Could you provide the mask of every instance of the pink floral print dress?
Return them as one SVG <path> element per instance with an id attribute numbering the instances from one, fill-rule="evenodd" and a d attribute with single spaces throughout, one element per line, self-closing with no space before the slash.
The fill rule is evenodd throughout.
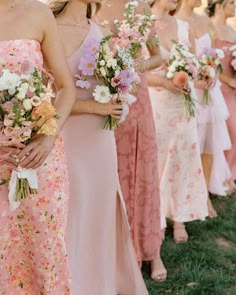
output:
<path id="1" fill-rule="evenodd" d="M 66 224 L 68 193 L 68 178 L 63 143 L 61 139 L 58 139 L 53 149 L 45 162 L 37 171 L 39 186 L 38 195 L 30 197 L 22 202 L 19 208 L 11 213 L 8 198 L 8 185 L 3 183 L 0 187 L 0 295 L 67 295 L 71 294 L 70 287 L 70 278 L 67 263 L 67 258 L 64 235 Z M 0 60 L 1 68 L 7 68 L 16 72 L 26 73 L 32 66 L 42 70 L 43 59 L 39 42 L 32 40 L 12 40 L 8 41 L 0 41 Z M 7 167 L 0 164 L 0 181 L 9 177 L 11 172 Z"/>

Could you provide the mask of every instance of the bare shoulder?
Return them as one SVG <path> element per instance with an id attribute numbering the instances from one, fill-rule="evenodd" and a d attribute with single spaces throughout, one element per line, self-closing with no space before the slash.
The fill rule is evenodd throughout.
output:
<path id="1" fill-rule="evenodd" d="M 48 6 L 40 1 L 36 0 L 25 0 L 23 5 L 24 5 L 25 12 L 33 18 L 34 18 L 35 21 L 39 22 L 44 25 L 47 25 L 51 23 L 49 22 L 55 21 L 54 17 L 51 11 Z"/>

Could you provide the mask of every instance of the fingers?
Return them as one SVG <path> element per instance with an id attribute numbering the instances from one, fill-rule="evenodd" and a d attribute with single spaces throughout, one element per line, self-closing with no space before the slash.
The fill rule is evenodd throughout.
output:
<path id="1" fill-rule="evenodd" d="M 36 147 L 37 143 L 33 142 L 30 143 L 19 153 L 18 158 L 20 162 L 24 161 L 24 160 L 27 156 L 31 154 L 32 150 Z"/>
<path id="2" fill-rule="evenodd" d="M 30 153 L 25 155 L 20 161 L 20 166 L 23 168 L 29 168 L 30 164 L 34 163 L 35 159 L 38 154 L 38 150 L 34 150 Z"/>
<path id="3" fill-rule="evenodd" d="M 17 170 L 17 166 L 14 164 L 6 160 L 5 161 L 1 161 L 1 165 L 5 165 L 11 169 L 16 170 Z"/>

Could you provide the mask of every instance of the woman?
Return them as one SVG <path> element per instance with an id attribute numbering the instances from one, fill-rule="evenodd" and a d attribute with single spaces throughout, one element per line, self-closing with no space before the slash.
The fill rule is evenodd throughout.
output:
<path id="1" fill-rule="evenodd" d="M 226 120 L 229 115 L 221 89 L 220 90 L 221 84 L 217 78 L 209 91 L 211 98 L 210 104 L 206 106 L 203 101 L 203 90 L 198 90 L 197 93 L 200 101 L 197 120 L 198 122 L 198 130 L 203 163 L 207 177 L 207 183 L 209 191 L 214 194 L 221 195 L 225 195 L 232 190 L 232 185 L 234 186 L 230 180 L 231 176 L 230 170 L 224 155 L 224 151 L 231 149 L 231 143 L 227 129 Z M 194 13 L 194 8 L 201 6 L 201 1 L 198 0 L 192 1 L 183 0 L 177 16 L 181 19 L 188 21 L 193 29 L 195 39 L 196 51 L 197 55 L 201 55 L 204 51 L 209 50 L 214 46 L 212 39 L 214 34 L 214 30 L 208 17 L 204 16 L 200 16 Z M 209 211 L 211 217 L 215 217 L 217 214 L 209 202 Z"/>
<path id="2" fill-rule="evenodd" d="M 227 105 L 229 110 L 230 116 L 227 121 L 227 125 L 229 132 L 232 144 L 231 150 L 225 152 L 226 158 L 232 172 L 232 177 L 234 181 L 236 178 L 236 117 L 235 113 L 236 105 L 236 85 L 235 72 L 231 64 L 233 58 L 232 53 L 229 48 L 236 44 L 236 34 L 234 30 L 227 24 L 227 20 L 235 16 L 235 1 L 231 0 L 221 1 L 208 1 L 207 12 L 213 23 L 215 30 L 215 39 L 216 47 L 223 49 L 225 54 L 225 57 L 223 61 L 224 72 L 220 77 L 222 84 L 221 88 Z"/>
<path id="3" fill-rule="evenodd" d="M 63 133 L 68 160 L 69 176 L 71 184 L 71 195 L 69 205 L 69 215 L 67 229 L 67 247 L 72 277 L 72 286 L 73 294 L 78 295 L 90 294 L 97 295 L 115 295 L 119 294 L 136 295 L 143 295 L 148 294 L 135 258 L 135 254 L 129 232 L 122 195 L 118 179 L 116 147 L 115 142 L 114 131 L 103 130 L 105 115 L 112 115 L 119 120 L 122 113 L 122 105 L 116 102 L 104 104 L 99 104 L 92 99 L 95 86 L 99 83 L 94 75 L 87 80 L 91 85 L 89 89 L 77 88 L 77 99 Z M 78 66 L 91 41 L 95 40 L 100 41 L 104 35 L 101 28 L 86 17 L 87 12 L 90 18 L 94 0 L 80 0 L 60 1 L 50 1 L 50 6 L 56 17 L 65 54 L 68 60 L 73 78 L 78 72 Z"/>
<path id="4" fill-rule="evenodd" d="M 144 57 L 143 53 L 136 62 L 136 66 L 140 73 L 141 81 L 141 85 L 136 95 L 138 100 L 131 106 L 129 115 L 124 123 L 122 123 L 115 133 L 117 146 L 118 158 L 119 176 L 125 201 L 134 244 L 136 251 L 136 255 L 140 265 L 145 261 L 151 261 L 151 277 L 156 281 L 162 281 L 166 279 L 167 273 L 160 257 L 160 249 L 162 241 L 162 235 L 160 227 L 160 207 L 159 184 L 159 179 L 157 167 L 157 150 L 155 134 L 155 129 L 150 100 L 145 76 L 141 73 L 160 66 L 161 62 L 160 51 L 156 48 L 149 49 L 151 56 L 148 60 L 144 61 Z M 125 4 L 129 1 L 125 0 L 107 0 L 98 13 L 97 19 L 102 23 L 107 24 L 115 35 L 117 30 L 114 26 L 114 20 L 124 20 Z M 150 7 L 142 1 L 138 1 L 139 5 L 136 9 L 136 14 L 150 13 Z"/>
<path id="5" fill-rule="evenodd" d="M 21 202 L 20 206 L 13 212 L 9 209 L 7 184 L 3 184 L 0 188 L 0 251 L 1 255 L 0 272 L 0 290 L 1 295 L 40 294 L 71 294 L 70 280 L 65 243 L 65 229 L 67 214 L 68 188 L 68 179 L 63 144 L 60 138 L 56 139 L 74 103 L 75 90 L 58 37 L 56 24 L 52 14 L 48 8 L 40 2 L 28 0 L 23 1 L 17 0 L 13 1 L 3 0 L 0 4 L 0 55 L 1 65 L 14 71 L 19 64 L 28 62 L 41 72 L 44 64 L 53 74 L 58 92 L 55 102 L 55 106 L 60 117 L 58 121 L 58 133 L 56 137 L 37 136 L 25 147 L 20 145 L 20 149 L 4 148 L 0 149 L 1 158 L 6 159 L 0 170 L 0 180 L 10 175 L 11 169 L 17 169 L 17 164 L 24 168 L 37 169 L 39 190 L 37 195 L 31 196 Z"/>
<path id="6" fill-rule="evenodd" d="M 197 127 L 195 118 L 187 119 L 183 116 L 183 112 L 181 95 L 182 89 L 175 86 L 172 80 L 166 78 L 164 67 L 154 71 L 148 75 L 149 89 L 155 121 L 159 164 L 158 166 L 160 178 L 161 211 L 162 215 L 162 228 L 166 227 L 165 217 L 173 220 L 174 240 L 178 243 L 186 242 L 188 239 L 188 234 L 185 228 L 184 222 L 188 222 L 199 219 L 204 220 L 208 214 L 207 205 L 207 191 L 202 169 L 197 133 Z M 153 13 L 157 16 L 156 31 L 159 37 L 160 47 L 163 59 L 167 61 L 173 48 L 173 40 L 190 47 L 188 24 L 174 18 L 170 13 L 176 9 L 177 2 L 170 0 L 156 0 L 153 4 L 152 9 Z M 163 34 L 167 29 L 170 34 Z"/>

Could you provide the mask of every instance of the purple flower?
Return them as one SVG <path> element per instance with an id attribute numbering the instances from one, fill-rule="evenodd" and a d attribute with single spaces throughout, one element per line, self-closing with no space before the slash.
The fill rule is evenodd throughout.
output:
<path id="1" fill-rule="evenodd" d="M 90 39 L 85 43 L 84 48 L 84 53 L 89 55 L 93 55 L 93 56 L 97 53 L 99 49 L 100 43 L 97 39 L 93 38 Z"/>
<path id="2" fill-rule="evenodd" d="M 96 68 L 96 61 L 94 57 L 90 55 L 86 55 L 80 59 L 80 63 L 78 67 L 78 68 L 82 73 L 83 75 L 88 76 L 92 76 L 94 75 L 94 71 Z"/>
<path id="3" fill-rule="evenodd" d="M 83 80 L 77 80 L 76 82 L 76 86 L 82 88 L 89 89 L 91 87 L 91 83 L 89 81 Z"/>
<path id="4" fill-rule="evenodd" d="M 132 72 L 129 70 L 122 70 L 120 73 L 121 84 L 123 82 L 125 82 L 131 84 L 132 84 L 132 81 L 133 83 L 135 77 L 134 76 L 134 72 Z"/>

